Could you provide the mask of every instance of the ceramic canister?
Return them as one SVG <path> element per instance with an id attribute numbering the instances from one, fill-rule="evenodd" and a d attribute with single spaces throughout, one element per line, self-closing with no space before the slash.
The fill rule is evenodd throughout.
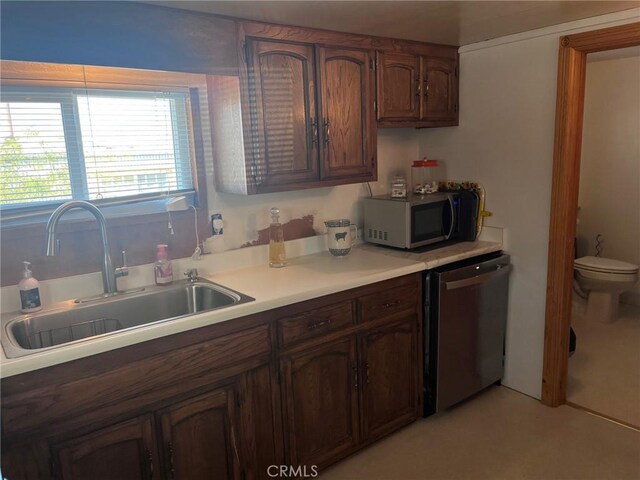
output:
<path id="1" fill-rule="evenodd" d="M 352 244 L 357 238 L 357 225 L 352 225 L 349 219 L 336 219 L 334 220 L 329 220 L 324 222 L 327 228 L 327 238 L 328 248 L 331 254 L 335 256 L 345 256 L 350 252 Z"/>

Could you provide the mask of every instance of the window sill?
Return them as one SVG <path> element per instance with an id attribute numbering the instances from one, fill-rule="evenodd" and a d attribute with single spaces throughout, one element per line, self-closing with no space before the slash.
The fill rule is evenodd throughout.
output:
<path id="1" fill-rule="evenodd" d="M 168 219 L 166 207 L 167 199 L 156 199 L 152 200 L 142 201 L 134 203 L 98 206 L 105 218 L 108 226 L 114 226 L 132 224 L 140 224 L 158 221 L 162 219 Z M 6 219 L 2 218 L 0 222 L 3 236 L 15 231 L 23 232 L 32 228 L 44 228 L 53 210 L 42 214 Z M 76 231 L 94 229 L 96 225 L 93 215 L 83 209 L 75 209 L 65 213 L 59 222 L 65 231 Z M 194 194 L 186 194 L 189 206 L 194 205 Z"/>

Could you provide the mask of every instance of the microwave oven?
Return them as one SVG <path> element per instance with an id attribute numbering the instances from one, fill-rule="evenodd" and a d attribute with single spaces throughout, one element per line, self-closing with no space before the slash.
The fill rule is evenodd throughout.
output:
<path id="1" fill-rule="evenodd" d="M 476 238 L 476 227 L 479 203 L 477 193 L 467 190 L 452 192 L 443 192 L 421 195 L 413 194 L 405 198 L 393 198 L 388 195 L 364 198 L 364 239 L 369 242 L 387 246 L 405 249 L 411 249 L 449 240 L 472 241 Z"/>

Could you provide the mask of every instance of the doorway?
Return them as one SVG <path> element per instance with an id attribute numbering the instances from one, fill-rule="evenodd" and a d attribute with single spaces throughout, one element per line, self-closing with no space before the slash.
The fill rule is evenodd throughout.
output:
<path id="1" fill-rule="evenodd" d="M 640 22 L 566 36 L 560 39 L 555 130 L 554 156 L 548 262 L 542 395 L 542 401 L 545 405 L 556 407 L 566 402 L 573 275 L 574 247 L 577 214 L 586 68 L 586 57 L 588 53 L 624 48 L 640 45 Z"/>
<path id="2" fill-rule="evenodd" d="M 575 272 L 571 319 L 571 326 L 577 337 L 577 346 L 569 359 L 566 404 L 591 411 L 640 430 L 640 306 L 640 284 L 635 282 L 640 261 L 640 131 L 640 46 L 587 54 L 587 60 L 576 240 L 576 263 L 581 270 Z M 615 305 L 601 303 L 616 298 Z"/>

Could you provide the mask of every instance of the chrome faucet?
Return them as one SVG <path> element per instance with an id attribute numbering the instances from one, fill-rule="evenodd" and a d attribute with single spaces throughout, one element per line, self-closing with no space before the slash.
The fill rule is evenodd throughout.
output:
<path id="1" fill-rule="evenodd" d="M 195 268 L 191 268 L 193 269 L 189 269 L 183 274 L 186 276 L 189 283 L 194 283 L 199 280 L 198 279 L 198 270 Z"/>
<path id="2" fill-rule="evenodd" d="M 116 278 L 128 275 L 128 270 L 126 264 L 126 255 L 123 250 L 123 266 L 114 270 L 109 252 L 106 223 L 104 216 L 97 207 L 90 203 L 85 201 L 70 201 L 61 205 L 53 212 L 48 221 L 46 229 L 47 234 L 46 241 L 46 256 L 55 256 L 59 253 L 60 247 L 60 243 L 56 236 L 56 229 L 59 221 L 62 215 L 69 210 L 74 209 L 84 209 L 91 213 L 95 218 L 97 222 L 101 239 L 102 247 L 102 276 L 105 295 L 111 295 L 117 292 Z"/>

